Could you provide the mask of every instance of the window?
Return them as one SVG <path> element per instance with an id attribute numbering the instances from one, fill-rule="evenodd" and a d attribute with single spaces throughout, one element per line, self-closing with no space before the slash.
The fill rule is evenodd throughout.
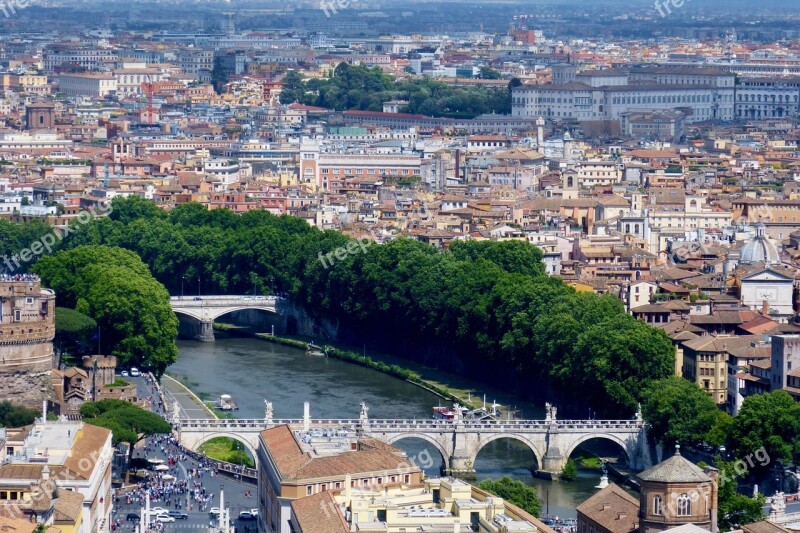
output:
<path id="1" fill-rule="evenodd" d="M 683 493 L 678 497 L 677 504 L 677 516 L 691 516 L 691 500 L 689 494 Z"/>
<path id="2" fill-rule="evenodd" d="M 313 491 L 313 487 L 309 485 L 309 486 L 306 487 L 306 494 L 308 495 L 312 495 Z"/>
<path id="3" fill-rule="evenodd" d="M 21 310 L 14 310 L 14 321 L 18 322 L 21 321 Z"/>
<path id="4" fill-rule="evenodd" d="M 659 516 L 663 514 L 663 500 L 660 495 L 656 495 L 653 499 L 653 514 Z"/>

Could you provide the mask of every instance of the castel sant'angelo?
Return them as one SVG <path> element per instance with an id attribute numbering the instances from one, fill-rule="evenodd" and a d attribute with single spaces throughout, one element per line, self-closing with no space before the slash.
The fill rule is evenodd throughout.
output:
<path id="1" fill-rule="evenodd" d="M 43 400 L 51 400 L 53 396 L 52 390 L 51 373 L 54 359 L 53 342 L 55 334 L 55 295 L 52 290 L 42 289 L 39 279 L 32 275 L 0 275 L 0 398 L 31 407 L 41 408 Z"/>

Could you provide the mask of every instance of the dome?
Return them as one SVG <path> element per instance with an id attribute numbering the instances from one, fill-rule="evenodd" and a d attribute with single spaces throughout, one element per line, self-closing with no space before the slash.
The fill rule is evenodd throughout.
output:
<path id="1" fill-rule="evenodd" d="M 759 262 L 763 262 L 767 265 L 780 263 L 780 259 L 777 249 L 773 243 L 766 237 L 764 223 L 759 223 L 756 227 L 756 236 L 741 248 L 741 255 L 740 264 L 745 265 L 754 264 Z"/>

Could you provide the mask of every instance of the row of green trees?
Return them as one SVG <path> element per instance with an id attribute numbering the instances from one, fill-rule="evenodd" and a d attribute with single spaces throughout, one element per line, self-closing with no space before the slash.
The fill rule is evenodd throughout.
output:
<path id="1" fill-rule="evenodd" d="M 318 318 L 339 321 L 343 331 L 365 336 L 405 357 L 418 357 L 430 351 L 432 360 L 445 356 L 464 372 L 497 379 L 530 391 L 532 382 L 558 390 L 563 401 L 591 405 L 600 415 L 632 417 L 646 384 L 672 374 L 673 348 L 666 334 L 628 316 L 617 298 L 580 293 L 543 273 L 541 251 L 525 242 L 458 242 L 445 252 L 415 240 L 399 239 L 385 245 L 369 247 L 332 264 L 319 257 L 346 245 L 349 239 L 337 232 L 316 230 L 300 219 L 255 210 L 239 216 L 227 210 L 208 210 L 197 204 L 183 204 L 167 214 L 145 199 L 115 199 L 111 216 L 82 226 L 64 242 L 65 251 L 42 259 L 35 269 L 58 293 L 60 305 L 77 309 L 96 320 L 110 346 L 127 361 L 146 361 L 149 368 L 160 369 L 174 360 L 174 317 L 168 310 L 167 296 L 156 280 L 178 295 L 184 287 L 200 287 L 202 292 L 229 294 L 286 292 Z M 131 253 L 96 246 L 127 249 Z"/>
<path id="2" fill-rule="evenodd" d="M 510 88 L 456 87 L 428 78 L 414 78 L 397 81 L 392 77 L 383 73 L 379 67 L 354 66 L 342 62 L 334 70 L 330 77 L 305 80 L 299 72 L 290 70 L 282 81 L 281 103 L 288 104 L 296 102 L 338 110 L 362 110 L 381 111 L 383 102 L 400 98 L 410 102 L 403 111 L 431 116 L 452 117 L 471 117 L 492 112 L 506 114 L 511 112 Z M 493 71 L 488 70 L 483 73 L 489 77 Z"/>

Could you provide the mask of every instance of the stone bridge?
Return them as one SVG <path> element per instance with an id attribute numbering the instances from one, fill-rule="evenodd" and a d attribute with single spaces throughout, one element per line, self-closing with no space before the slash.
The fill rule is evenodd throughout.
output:
<path id="1" fill-rule="evenodd" d="M 213 324 L 214 320 L 226 314 L 238 311 L 254 309 L 270 312 L 277 313 L 276 307 L 278 298 L 274 296 L 200 296 L 190 297 L 170 297 L 170 303 L 173 311 L 178 315 L 182 315 L 194 320 L 195 325 L 193 337 L 200 341 L 214 341 Z"/>
<path id="2" fill-rule="evenodd" d="M 191 419 L 174 420 L 183 446 L 196 451 L 202 443 L 216 437 L 228 437 L 243 442 L 255 458 L 261 430 L 279 425 L 288 425 L 295 432 L 307 432 L 312 429 L 343 429 L 363 437 L 371 437 L 392 445 L 404 439 L 422 439 L 441 453 L 448 475 L 473 476 L 476 458 L 483 447 L 497 439 L 514 439 L 528 447 L 536 458 L 538 474 L 547 477 L 558 477 L 566 462 L 579 445 L 591 439 L 604 439 L 616 443 L 624 452 L 629 469 L 642 470 L 652 466 L 646 435 L 646 425 L 639 413 L 631 420 L 557 420 L 553 408 L 545 420 L 488 420 L 484 421 L 423 419 L 417 420 L 369 419 L 366 414 L 363 408 L 360 419 L 312 419 L 307 416 L 302 419 L 274 419 L 270 416 L 260 419 L 209 420 Z"/>

